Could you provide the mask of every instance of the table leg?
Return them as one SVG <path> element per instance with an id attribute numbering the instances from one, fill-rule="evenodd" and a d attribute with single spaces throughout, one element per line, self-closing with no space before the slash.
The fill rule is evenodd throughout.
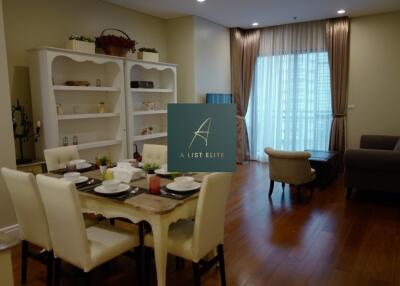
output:
<path id="1" fill-rule="evenodd" d="M 168 233 L 169 225 L 161 220 L 156 223 L 151 223 L 154 241 L 154 249 L 155 259 L 157 278 L 157 286 L 166 286 L 166 277 L 167 255 L 167 247 Z"/>

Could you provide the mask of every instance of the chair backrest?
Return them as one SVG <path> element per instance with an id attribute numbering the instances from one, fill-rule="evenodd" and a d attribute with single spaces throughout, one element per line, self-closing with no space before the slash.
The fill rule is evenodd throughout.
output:
<path id="1" fill-rule="evenodd" d="M 150 163 L 155 163 L 159 165 L 161 167 L 162 165 L 167 163 L 167 146 L 165 145 L 148 144 L 144 144 L 143 149 L 142 160 L 143 164 Z"/>
<path id="2" fill-rule="evenodd" d="M 51 240 L 52 241 L 54 254 L 64 260 L 82 269 L 90 263 L 90 250 L 82 212 L 78 195 L 74 184 L 41 174 L 37 176 L 37 182 L 48 221 Z"/>
<path id="3" fill-rule="evenodd" d="M 310 182 L 312 175 L 310 163 L 308 159 L 311 155 L 307 152 L 298 152 L 282 151 L 274 150 L 271 148 L 265 148 L 265 152 L 269 157 L 269 165 L 270 179 L 295 185 L 299 185 Z"/>
<path id="4" fill-rule="evenodd" d="M 18 221 L 20 231 L 21 239 L 30 242 L 47 250 L 52 250 L 51 240 L 49 234 L 49 229 L 47 220 L 35 178 L 33 174 L 10 169 L 4 167 L 1 168 L 1 172 L 12 201 Z"/>
<path id="5" fill-rule="evenodd" d="M 79 159 L 79 155 L 77 147 L 73 145 L 69 146 L 60 147 L 49 149 L 44 150 L 44 155 L 48 171 L 56 170 L 58 169 L 65 168 L 67 163 L 72 160 L 74 160 Z"/>
<path id="6" fill-rule="evenodd" d="M 232 173 L 213 173 L 208 175 L 204 178 L 200 192 L 196 211 L 192 250 L 193 254 L 196 259 L 201 259 L 208 253 L 218 245 L 223 243 L 224 233 L 224 228 L 226 204 L 231 185 Z"/>

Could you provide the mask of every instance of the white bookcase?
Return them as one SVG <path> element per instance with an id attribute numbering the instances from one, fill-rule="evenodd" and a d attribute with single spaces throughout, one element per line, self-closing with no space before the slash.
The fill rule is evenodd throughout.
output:
<path id="1" fill-rule="evenodd" d="M 128 137 L 128 156 L 132 157 L 134 150 L 133 144 L 137 144 L 140 153 L 144 143 L 167 144 L 167 107 L 168 103 L 177 103 L 177 97 L 176 65 L 165 63 L 155 63 L 136 60 L 130 60 L 126 59 L 125 64 L 126 109 Z M 131 81 L 150 81 L 154 83 L 154 88 L 131 88 Z M 153 127 L 152 134 L 142 134 L 144 128 Z M 149 110 L 144 103 L 151 103 L 153 108 Z"/>
<path id="2" fill-rule="evenodd" d="M 41 129 L 39 142 L 35 144 L 36 157 L 43 158 L 43 149 L 62 146 L 64 136 L 68 137 L 68 144 L 72 144 L 73 136 L 77 136 L 80 155 L 84 159 L 94 162 L 95 156 L 104 155 L 111 155 L 112 160 L 116 161 L 127 157 L 125 103 L 124 66 L 124 62 L 122 58 L 103 55 L 89 54 L 54 48 L 29 49 L 30 76 L 32 96 L 33 122 L 41 121 Z M 66 86 L 65 81 L 82 80 L 89 81 L 90 86 Z M 104 113 L 97 113 L 97 105 L 104 101 Z M 57 114 L 57 104 L 61 104 L 62 114 Z"/>

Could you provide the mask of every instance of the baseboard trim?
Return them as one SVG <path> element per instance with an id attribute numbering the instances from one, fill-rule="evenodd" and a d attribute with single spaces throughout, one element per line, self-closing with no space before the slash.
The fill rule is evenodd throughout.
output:
<path id="1" fill-rule="evenodd" d="M 11 236 L 18 238 L 20 237 L 19 226 L 18 224 L 13 224 L 15 225 L 12 225 L 5 227 L 1 229 L 0 228 L 0 232 L 2 232 Z"/>

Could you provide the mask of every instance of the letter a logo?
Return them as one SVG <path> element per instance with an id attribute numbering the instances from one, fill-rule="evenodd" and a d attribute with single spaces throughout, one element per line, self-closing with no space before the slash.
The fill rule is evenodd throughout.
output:
<path id="1" fill-rule="evenodd" d="M 201 124 L 198 130 L 194 132 L 194 135 L 192 140 L 188 148 L 189 150 L 197 137 L 198 139 L 198 137 L 204 140 L 207 147 L 208 143 L 208 136 L 210 132 L 210 128 L 212 119 L 213 118 L 209 117 Z M 204 131 L 203 129 L 204 127 Z"/>

